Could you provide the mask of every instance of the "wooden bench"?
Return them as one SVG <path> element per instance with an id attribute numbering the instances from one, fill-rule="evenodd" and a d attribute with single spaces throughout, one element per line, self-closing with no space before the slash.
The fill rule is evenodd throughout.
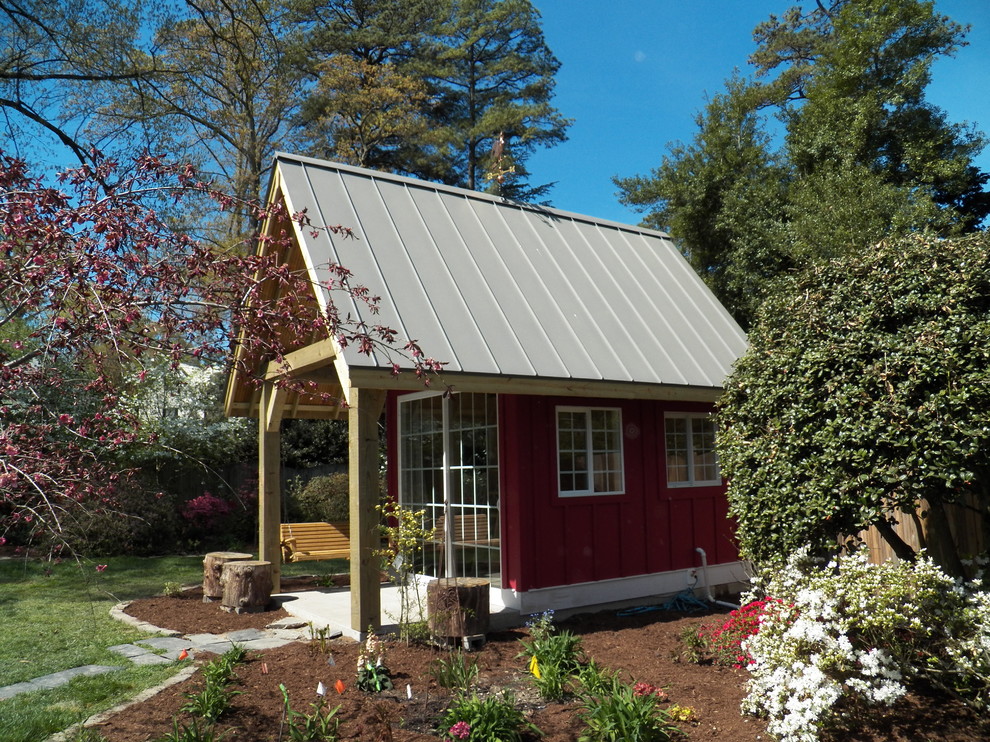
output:
<path id="1" fill-rule="evenodd" d="M 308 522 L 310 523 L 280 523 L 280 543 L 284 562 L 293 562 L 350 558 L 349 523 Z"/>
<path id="2" fill-rule="evenodd" d="M 493 534 L 495 538 L 489 538 L 489 522 L 487 513 L 454 515 L 453 534 L 453 542 L 458 545 L 499 546 L 499 537 L 498 533 Z M 446 541 L 445 522 L 445 516 L 441 515 L 436 519 L 433 537 L 434 541 L 441 543 Z"/>

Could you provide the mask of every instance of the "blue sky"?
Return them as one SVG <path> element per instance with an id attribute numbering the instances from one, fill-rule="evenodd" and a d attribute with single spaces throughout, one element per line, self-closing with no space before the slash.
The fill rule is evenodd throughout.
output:
<path id="1" fill-rule="evenodd" d="M 760 22 L 799 3 L 792 0 L 532 0 L 541 13 L 547 43 L 563 65 L 557 76 L 555 103 L 563 115 L 574 120 L 567 142 L 534 155 L 528 162 L 534 182 L 558 182 L 549 196 L 556 208 L 626 223 L 637 223 L 642 216 L 619 203 L 610 177 L 645 174 L 659 164 L 668 142 L 689 142 L 695 133 L 694 116 L 704 107 L 707 95 L 718 93 L 734 67 L 748 73 L 747 58 L 754 48 L 751 31 Z M 937 0 L 936 9 L 959 23 L 970 25 L 969 44 L 953 57 L 937 61 L 928 99 L 946 111 L 951 122 L 971 122 L 990 134 L 990 0 Z M 990 147 L 976 161 L 981 170 L 990 171 Z"/>

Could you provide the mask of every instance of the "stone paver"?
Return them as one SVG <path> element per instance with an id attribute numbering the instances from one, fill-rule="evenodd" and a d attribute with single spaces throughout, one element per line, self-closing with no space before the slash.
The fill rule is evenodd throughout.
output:
<path id="1" fill-rule="evenodd" d="M 245 629 L 241 630 L 233 631 L 224 635 L 227 639 L 236 643 L 246 642 L 263 638 L 267 635 L 264 631 L 256 629 Z"/>
<path id="2" fill-rule="evenodd" d="M 180 637 L 155 637 L 153 638 L 137 640 L 135 643 L 142 646 L 147 646 L 155 649 L 178 652 L 189 647 L 189 643 L 187 639 Z"/>
<path id="3" fill-rule="evenodd" d="M 0 699 L 8 699 L 20 693 L 57 688 L 66 684 L 76 677 L 97 675 L 121 669 L 119 666 L 87 665 L 35 678 L 29 681 L 18 683 L 0 688 Z"/>

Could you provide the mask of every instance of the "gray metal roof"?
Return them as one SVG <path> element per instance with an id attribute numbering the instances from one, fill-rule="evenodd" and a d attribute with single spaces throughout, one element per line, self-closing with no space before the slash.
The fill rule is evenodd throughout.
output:
<path id="1" fill-rule="evenodd" d="M 355 239 L 298 229 L 298 236 L 319 280 L 329 278 L 322 266 L 333 260 L 351 269 L 357 282 L 382 299 L 377 317 L 345 295 L 333 300 L 363 321 L 388 325 L 402 337 L 416 340 L 428 356 L 447 362 L 447 372 L 523 377 L 710 387 L 720 387 L 731 366 L 746 348 L 746 336 L 663 233 L 550 209 L 518 204 L 485 194 L 282 153 L 275 161 L 288 207 L 293 212 L 306 209 L 314 225 L 342 225 L 352 228 Z M 349 368 L 390 368 L 392 359 L 381 353 L 366 356 L 349 347 L 343 354 Z"/>

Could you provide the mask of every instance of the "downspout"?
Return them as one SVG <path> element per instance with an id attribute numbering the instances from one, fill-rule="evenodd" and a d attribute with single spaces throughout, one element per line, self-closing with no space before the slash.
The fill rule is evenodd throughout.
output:
<path id="1" fill-rule="evenodd" d="M 696 547 L 696 552 L 700 553 L 702 565 L 702 571 L 704 583 L 706 600 L 710 603 L 733 609 L 739 609 L 739 605 L 727 602 L 715 600 L 712 594 L 709 580 L 708 571 L 707 555 L 704 549 L 700 547 Z"/>

